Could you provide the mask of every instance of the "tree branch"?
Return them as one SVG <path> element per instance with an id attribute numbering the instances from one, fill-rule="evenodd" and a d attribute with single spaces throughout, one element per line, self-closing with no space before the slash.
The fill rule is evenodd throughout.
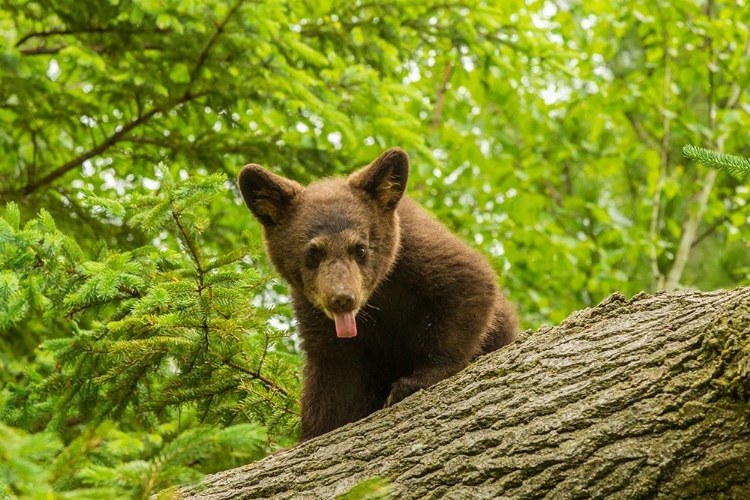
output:
<path id="1" fill-rule="evenodd" d="M 188 88 L 192 86 L 204 64 L 207 59 L 208 54 L 220 35 L 221 35 L 230 19 L 240 7 L 245 0 L 237 0 L 224 18 L 219 24 L 215 32 L 200 54 L 197 62 L 190 74 Z"/>
<path id="2" fill-rule="evenodd" d="M 637 119 L 633 111 L 626 111 L 624 114 L 628 120 L 631 126 L 641 141 L 654 148 L 658 148 L 659 144 L 655 138 L 649 133 L 645 130 Z"/>
<path id="3" fill-rule="evenodd" d="M 14 46 L 16 48 L 20 47 L 26 41 L 33 38 L 45 38 L 53 36 L 60 36 L 78 34 L 103 33 L 110 33 L 117 32 L 131 34 L 143 33 L 143 30 L 138 29 L 134 30 L 125 30 L 109 27 L 87 27 L 89 28 L 71 29 L 62 29 L 28 33 L 18 40 Z M 159 31 L 165 31 L 160 29 Z"/>
<path id="4" fill-rule="evenodd" d="M 74 168 L 78 167 L 86 161 L 102 153 L 124 138 L 128 132 L 147 122 L 151 118 L 159 112 L 166 112 L 179 105 L 188 102 L 197 96 L 191 93 L 193 85 L 197 79 L 199 73 L 206 61 L 210 50 L 217 40 L 232 16 L 239 8 L 244 0 L 238 0 L 217 27 L 216 31 L 201 52 L 196 63 L 190 75 L 190 80 L 184 94 L 171 105 L 158 106 L 143 114 L 139 114 L 137 118 L 125 125 L 118 131 L 90 150 L 65 163 L 41 178 L 29 183 L 19 191 L 24 195 L 30 194 L 40 187 L 53 182 Z M 29 34 L 24 37 L 15 45 L 17 46 L 32 37 L 95 32 L 108 32 L 113 30 L 106 28 L 89 28 L 81 30 L 55 30 Z"/>
<path id="5" fill-rule="evenodd" d="M 38 55 L 42 55 L 57 54 L 67 46 L 57 46 L 55 47 L 42 47 L 26 49 L 21 49 L 20 52 L 25 55 L 31 56 Z"/>
<path id="6" fill-rule="evenodd" d="M 95 33 L 117 33 L 127 35 L 138 35 L 148 33 L 163 33 L 171 30 L 167 28 L 157 28 L 153 30 L 146 31 L 142 29 L 125 29 L 101 26 L 103 27 L 98 27 L 60 30 L 37 31 L 24 35 L 15 43 L 14 47 L 18 48 L 25 42 L 34 38 L 47 38 L 53 36 L 75 35 Z M 37 50 L 44 50 L 40 48 L 38 49 L 22 49 L 21 52 Z M 63 47 L 60 47 L 56 50 L 59 50 Z"/>
<path id="7" fill-rule="evenodd" d="M 92 149 L 65 163 L 46 175 L 38 179 L 27 184 L 21 191 L 24 195 L 28 195 L 40 187 L 54 181 L 72 169 L 77 167 L 87 160 L 102 153 L 117 142 L 131 130 L 144 123 L 154 115 L 165 109 L 157 107 L 140 117 L 123 126 L 120 131 L 113 134 L 108 138 Z"/>

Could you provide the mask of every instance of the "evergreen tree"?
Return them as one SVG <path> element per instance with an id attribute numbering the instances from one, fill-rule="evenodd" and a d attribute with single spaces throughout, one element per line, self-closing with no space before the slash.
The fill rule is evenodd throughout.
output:
<path id="1" fill-rule="evenodd" d="M 271 291 L 268 278 L 258 272 L 250 242 L 226 254 L 204 243 L 204 234 L 209 231 L 209 205 L 219 196 L 233 196 L 222 173 L 176 179 L 167 167 L 159 166 L 155 173 L 160 182 L 158 190 L 135 192 L 117 201 L 88 195 L 81 203 L 91 211 L 145 235 L 153 243 L 123 252 L 98 245 L 88 256 L 71 238 L 61 233 L 47 211 L 22 225 L 17 205 L 9 203 L 0 222 L 0 326 L 6 339 L 19 339 L 19 347 L 7 346 L 3 351 L 35 356 L 34 371 L 9 370 L 4 374 L 3 415 L 3 442 L 18 443 L 2 450 L 0 474 L 8 494 L 31 496 L 37 491 L 73 491 L 92 485 L 87 495 L 108 495 L 113 491 L 140 499 L 165 487 L 199 478 L 204 473 L 239 465 L 294 441 L 298 424 L 298 357 L 290 340 L 268 325 L 276 311 L 264 302 L 262 290 Z M 27 331 L 37 331 L 38 348 L 29 345 Z M 45 336 L 41 324 L 55 323 Z M 45 461 L 53 464 L 42 473 L 37 471 Z"/>

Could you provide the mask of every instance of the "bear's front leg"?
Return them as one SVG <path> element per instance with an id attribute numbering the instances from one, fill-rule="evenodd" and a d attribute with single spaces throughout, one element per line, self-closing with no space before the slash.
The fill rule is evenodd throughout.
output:
<path id="1" fill-rule="evenodd" d="M 412 375 L 398 379 L 392 386 L 384 407 L 389 407 L 399 402 L 417 391 L 428 388 L 438 382 L 455 374 L 468 365 L 468 359 L 465 363 L 456 362 L 441 366 L 418 369 Z"/>
<path id="2" fill-rule="evenodd" d="M 360 353 L 353 349 L 347 349 L 342 352 L 314 353 L 307 353 L 303 377 L 303 389 L 301 401 L 301 413 L 302 427 L 301 440 L 307 440 L 325 433 L 351 422 L 361 419 L 379 408 L 371 375 L 362 361 Z"/>
<path id="3" fill-rule="evenodd" d="M 445 297 L 432 300 L 433 307 L 428 327 L 420 335 L 420 348 L 416 355 L 414 371 L 410 374 L 400 378 L 393 383 L 385 405 L 387 407 L 397 403 L 415 392 L 429 387 L 457 373 L 468 365 L 472 358 L 480 351 L 482 340 L 490 325 L 493 304 L 496 296 L 494 289 L 490 288 L 486 293 L 478 293 L 471 297 Z M 464 289 L 479 288 L 476 284 L 473 288 L 470 284 L 465 285 Z"/>

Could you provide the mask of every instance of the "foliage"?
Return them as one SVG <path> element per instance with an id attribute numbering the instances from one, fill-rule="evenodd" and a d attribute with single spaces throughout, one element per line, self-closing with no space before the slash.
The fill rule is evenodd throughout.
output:
<path id="1" fill-rule="evenodd" d="M 750 160 L 736 156 L 721 153 L 690 145 L 683 147 L 683 152 L 685 156 L 698 162 L 705 165 L 722 170 L 729 174 L 734 176 L 741 180 L 745 180 L 750 178 Z"/>
<path id="2" fill-rule="evenodd" d="M 275 280 L 261 249 L 260 226 L 249 217 L 232 181 L 242 163 L 257 162 L 300 181 L 349 172 L 395 144 L 408 150 L 412 159 L 409 192 L 463 238 L 490 256 L 511 299 L 517 304 L 525 327 L 555 321 L 618 290 L 629 296 L 643 289 L 692 287 L 710 289 L 750 283 L 749 186 L 737 179 L 688 162 L 679 152 L 686 143 L 750 157 L 750 12 L 741 1 L 672 2 L 509 0 L 505 2 L 424 0 L 354 1 L 139 0 L 26 2 L 0 0 L 0 200 L 5 208 L 0 221 L 0 349 L 1 431 L 19 444 L 0 450 L 0 476 L 10 496 L 139 497 L 208 472 L 250 461 L 295 440 L 300 357 L 284 285 Z M 40 453 L 20 457 L 25 445 Z"/>
<path id="3" fill-rule="evenodd" d="M 611 292 L 684 286 L 711 288 L 746 282 L 747 188 L 729 179 L 714 180 L 705 169 L 686 168 L 678 151 L 690 141 L 743 153 L 747 150 L 748 106 L 748 11 L 729 2 L 682 5 L 523 1 L 450 3 L 399 0 L 383 4 L 367 2 L 184 2 L 161 4 L 140 0 L 103 3 L 65 0 L 43 7 L 35 3 L 6 2 L 1 21 L 6 42 L 0 78 L 0 95 L 8 96 L 0 109 L 1 190 L 29 215 L 46 206 L 61 226 L 86 240 L 105 239 L 114 247 L 143 244 L 125 228 L 112 225 L 81 208 L 77 194 L 82 188 L 112 198 L 153 180 L 151 166 L 162 161 L 234 175 L 241 164 L 255 160 L 304 182 L 321 175 L 348 171 L 373 159 L 382 148 L 398 144 L 409 150 L 415 162 L 410 191 L 469 240 L 491 254 L 528 323 L 559 320 L 571 310 L 594 303 Z M 223 246 L 229 249 L 245 225 L 241 207 L 221 202 L 213 216 Z M 706 226 L 688 241 L 682 239 L 687 224 Z M 697 258 L 676 261 L 681 250 Z"/>
<path id="4" fill-rule="evenodd" d="M 259 458 L 266 437 L 261 428 L 252 424 L 239 424 L 222 428 L 202 426 L 184 419 L 182 423 L 168 422 L 148 432 L 123 432 L 110 422 L 88 430 L 65 447 L 55 432 L 43 432 L 29 434 L 8 426 L 0 426 L 4 446 L 0 455 L 0 493 L 4 497 L 47 497 L 76 499 L 145 498 L 171 484 L 181 484 L 199 479 L 206 472 L 213 472 L 219 469 L 213 462 L 227 466 Z"/>
<path id="5" fill-rule="evenodd" d="M 79 246 L 58 230 L 48 212 L 42 211 L 38 218 L 21 225 L 18 207 L 11 202 L 0 222 L 0 245 L 4 285 L 0 290 L 0 321 L 9 338 L 20 337 L 40 319 L 54 318 L 69 335 L 43 340 L 35 361 L 23 376 L 7 377 L 3 420 L 19 428 L 3 427 L 10 446 L 0 459 L 9 491 L 22 496 L 56 488 L 71 494 L 86 486 L 95 487 L 85 494 L 112 497 L 112 492 L 142 498 L 166 486 L 200 478 L 203 473 L 234 466 L 259 457 L 275 446 L 291 444 L 297 424 L 298 360 L 282 335 L 267 326 L 272 309 L 251 305 L 254 291 L 267 283 L 252 266 L 248 245 L 220 254 L 202 244 L 209 229 L 208 204 L 226 188 L 223 174 L 177 179 L 163 166 L 155 173 L 161 184 L 157 192 L 132 193 L 119 201 L 88 196 L 82 202 L 94 213 L 101 212 L 155 238 L 153 244 L 122 252 L 95 245 L 89 260 Z M 54 464 L 43 474 L 38 472 L 42 460 Z M 166 242 L 171 237 L 176 243 L 174 251 Z M 25 430 L 45 429 L 26 436 Z M 28 481 L 34 475 L 42 481 Z"/>
<path id="6" fill-rule="evenodd" d="M 337 497 L 337 500 L 375 500 L 391 498 L 393 493 L 391 485 L 385 480 L 379 477 L 375 477 L 363 481 L 356 485 L 348 492 Z"/>

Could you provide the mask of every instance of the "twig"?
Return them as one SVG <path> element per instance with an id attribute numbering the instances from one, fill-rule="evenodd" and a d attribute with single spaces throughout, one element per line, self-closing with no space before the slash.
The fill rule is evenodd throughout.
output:
<path id="1" fill-rule="evenodd" d="M 56 46 L 54 47 L 43 47 L 24 49 L 19 50 L 21 53 L 28 56 L 57 54 L 67 46 Z"/>
<path id="2" fill-rule="evenodd" d="M 204 272 L 199 251 L 194 245 L 187 232 L 187 231 L 177 213 L 172 209 L 171 214 L 185 242 L 189 249 L 194 261 L 201 280 L 200 286 L 203 287 L 202 278 Z"/>
<path id="3" fill-rule="evenodd" d="M 204 277 L 205 273 L 202 263 L 199 250 L 193 243 L 178 214 L 173 209 L 171 211 L 172 216 L 185 242 L 189 249 L 196 266 L 198 282 L 198 294 L 201 298 L 205 287 Z M 203 314 L 201 320 L 201 328 L 204 334 L 204 338 L 206 350 L 211 349 L 210 336 L 210 329 L 206 315 L 207 314 Z M 208 299 L 212 299 L 211 295 Z"/>
<path id="4" fill-rule="evenodd" d="M 711 224 L 705 231 L 695 238 L 695 240 L 692 244 L 691 248 L 695 248 L 699 244 L 706 238 L 712 234 L 722 224 L 730 219 L 729 214 L 736 212 L 741 212 L 742 210 L 750 208 L 750 203 L 743 205 L 737 205 L 731 209 L 725 214 L 720 217 Z"/>
<path id="5" fill-rule="evenodd" d="M 118 296 L 104 300 L 90 303 L 76 307 L 67 312 L 65 316 L 66 319 L 70 319 L 76 314 L 92 308 L 103 306 L 130 299 L 137 299 L 143 297 L 137 290 L 130 290 L 130 295 Z"/>
<path id="6" fill-rule="evenodd" d="M 253 371 L 235 363 L 231 360 L 223 360 L 223 363 L 262 382 L 273 389 L 286 397 L 290 396 L 288 392 L 277 384 L 264 376 L 258 372 Z"/>
<path id="7" fill-rule="evenodd" d="M 652 210 L 649 234 L 649 243 L 652 277 L 652 289 L 662 289 L 664 281 L 664 277 L 659 268 L 657 248 L 658 231 L 660 220 L 661 195 L 669 161 L 670 134 L 671 120 L 668 111 L 670 101 L 671 83 L 671 64 L 669 38 L 664 21 L 662 22 L 664 79 L 663 80 L 663 103 L 664 109 L 663 126 L 660 150 L 660 158 L 659 173 L 652 201 Z"/>
<path id="8" fill-rule="evenodd" d="M 437 131 L 439 127 L 441 119 L 442 111 L 444 104 L 446 89 L 452 73 L 453 65 L 451 62 L 446 62 L 444 68 L 441 85 L 438 90 L 436 96 L 436 102 L 433 116 L 432 127 L 432 131 Z"/>
<path id="9" fill-rule="evenodd" d="M 651 134 L 645 130 L 635 116 L 634 112 L 630 111 L 626 111 L 624 114 L 641 141 L 649 145 L 654 148 L 658 148 L 659 144 Z"/>

